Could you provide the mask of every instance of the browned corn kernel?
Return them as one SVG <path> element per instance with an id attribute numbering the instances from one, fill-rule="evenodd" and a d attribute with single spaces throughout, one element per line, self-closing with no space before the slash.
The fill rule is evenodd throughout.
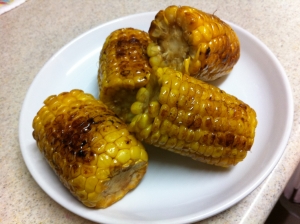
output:
<path id="1" fill-rule="evenodd" d="M 148 47 L 147 52 L 150 59 L 150 64 L 154 70 L 160 67 L 171 67 L 174 69 L 188 74 L 204 81 L 211 81 L 229 73 L 238 60 L 240 55 L 240 44 L 237 36 L 231 27 L 214 15 L 206 13 L 194 8 L 186 6 L 179 7 L 177 6 L 170 6 L 163 10 L 159 11 L 152 22 L 149 31 L 150 38 L 154 41 Z"/>
<path id="2" fill-rule="evenodd" d="M 61 181 L 80 202 L 89 207 L 105 208 L 119 200 L 138 185 L 146 171 L 148 158 L 145 150 L 141 143 L 132 135 L 128 133 L 127 126 L 121 120 L 100 101 L 96 100 L 92 95 L 86 94 L 80 90 L 72 90 L 71 92 L 67 92 L 51 96 L 44 101 L 45 105 L 38 112 L 33 121 L 33 136 L 36 141 L 39 148 L 52 168 L 59 177 Z"/>
<path id="3" fill-rule="evenodd" d="M 130 121 L 132 117 L 130 110 L 130 106 L 134 101 L 137 90 L 147 84 L 149 79 L 151 68 L 149 63 L 149 59 L 147 55 L 147 45 L 151 42 L 148 33 L 137 29 L 129 28 L 125 28 L 123 29 L 119 29 L 111 33 L 107 38 L 103 46 L 100 56 L 100 64 L 98 74 L 98 83 L 100 91 L 100 100 L 102 101 L 122 119 L 126 121 Z"/>
<path id="4" fill-rule="evenodd" d="M 214 86 L 169 68 L 158 68 L 155 75 L 151 75 L 150 80 L 146 87 L 141 88 L 137 94 L 137 101 L 131 105 L 131 109 L 132 113 L 136 114 L 129 126 L 129 130 L 135 133 L 138 139 L 152 145 L 163 148 L 206 163 L 221 166 L 227 166 L 234 165 L 243 160 L 253 145 L 257 123 L 255 111 L 249 106 L 235 97 L 226 93 L 220 89 Z M 147 98 L 140 99 L 140 94 L 147 95 Z"/>

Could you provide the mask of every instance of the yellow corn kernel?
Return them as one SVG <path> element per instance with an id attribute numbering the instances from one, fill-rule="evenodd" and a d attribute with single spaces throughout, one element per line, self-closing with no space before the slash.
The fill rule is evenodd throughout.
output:
<path id="1" fill-rule="evenodd" d="M 96 100 L 92 95 L 87 94 L 80 90 L 73 90 L 70 92 L 66 92 L 48 97 L 44 102 L 45 105 L 42 107 L 33 120 L 33 137 L 36 141 L 38 148 L 44 156 L 61 181 L 76 198 L 88 207 L 105 208 L 124 197 L 128 192 L 136 187 L 146 172 L 148 159 L 146 151 L 140 142 L 136 140 L 134 136 L 129 133 L 127 129 L 127 125 L 120 119 L 100 101 Z M 135 152 L 131 158 L 130 148 L 135 147 Z"/>
<path id="2" fill-rule="evenodd" d="M 176 70 L 183 72 L 202 80 L 207 81 L 214 80 L 222 76 L 229 74 L 240 57 L 240 44 L 237 35 L 230 26 L 216 16 L 211 14 L 206 13 L 198 9 L 186 6 L 168 6 L 165 10 L 161 10 L 156 14 L 155 18 L 151 23 L 149 30 L 150 39 L 154 42 L 148 45 L 147 52 L 150 59 L 150 64 L 155 71 L 160 67 L 171 67 Z"/>
<path id="3" fill-rule="evenodd" d="M 73 189 L 78 190 L 85 190 L 85 184 L 86 178 L 80 175 L 80 176 L 77 177 L 71 180 L 70 181 L 70 185 L 71 185 Z"/>
<path id="4" fill-rule="evenodd" d="M 149 91 L 145 88 L 140 88 L 137 93 L 136 98 L 136 100 L 140 102 L 147 103 L 147 101 L 145 100 L 149 99 Z"/>
<path id="5" fill-rule="evenodd" d="M 147 162 L 148 160 L 148 155 L 145 150 L 142 150 L 141 153 L 140 159 L 143 161 Z"/>
<path id="6" fill-rule="evenodd" d="M 155 145 L 157 145 L 157 143 L 161 135 L 160 131 L 158 131 L 156 132 L 151 134 L 149 143 Z"/>
<path id="7" fill-rule="evenodd" d="M 85 187 L 85 191 L 88 193 L 94 192 L 95 190 L 95 188 L 99 180 L 98 179 L 96 176 L 91 176 L 86 179 Z"/>
<path id="8" fill-rule="evenodd" d="M 92 203 L 94 202 L 95 204 L 96 206 L 96 204 L 99 200 L 101 197 L 102 196 L 97 193 L 93 191 L 94 192 L 89 193 L 88 196 L 88 201 Z"/>
<path id="9" fill-rule="evenodd" d="M 119 151 L 116 157 L 116 158 L 121 164 L 125 164 L 131 157 L 131 154 L 129 150 L 127 149 L 123 149 Z"/>
<path id="10" fill-rule="evenodd" d="M 149 126 L 150 124 L 150 118 L 148 114 L 142 114 L 136 124 L 137 124 L 140 129 L 143 129 Z"/>
<path id="11" fill-rule="evenodd" d="M 111 131 L 110 135 L 107 135 L 103 138 L 108 142 L 114 142 L 119 138 L 121 138 L 119 137 L 123 135 L 121 134 L 125 131 L 123 130 L 120 130 L 112 132 Z"/>
<path id="12" fill-rule="evenodd" d="M 112 163 L 112 158 L 106 154 L 105 153 L 101 153 L 103 154 L 99 155 L 97 167 L 102 168 L 106 168 L 110 167 L 111 161 Z"/>
<path id="13" fill-rule="evenodd" d="M 169 86 L 162 86 L 161 89 L 159 96 L 159 101 L 162 103 L 166 103 L 168 102 L 169 92 L 170 89 Z"/>
<path id="14" fill-rule="evenodd" d="M 177 105 L 178 101 L 179 94 L 179 90 L 177 89 L 172 89 L 169 94 L 168 101 L 168 105 L 171 107 L 173 107 Z"/>
<path id="15" fill-rule="evenodd" d="M 144 139 L 148 138 L 152 130 L 152 125 L 149 125 L 149 126 L 142 130 L 140 134 L 141 138 L 142 139 Z M 140 140 L 142 141 L 144 140 L 142 140 Z"/>
<path id="16" fill-rule="evenodd" d="M 165 145 L 169 139 L 169 136 L 166 134 L 162 134 L 164 135 L 161 135 L 158 141 L 158 144 L 163 145 Z"/>
<path id="17" fill-rule="evenodd" d="M 160 47 L 157 45 L 153 43 L 149 43 L 151 44 L 147 45 L 151 47 L 147 47 L 147 55 L 150 57 L 152 57 L 160 53 Z"/>
<path id="18" fill-rule="evenodd" d="M 167 147 L 169 148 L 167 149 L 172 149 L 177 145 L 180 140 L 176 139 L 178 138 L 172 137 L 170 138 L 169 138 L 165 145 Z"/>
<path id="19" fill-rule="evenodd" d="M 134 146 L 130 148 L 130 155 L 131 159 L 136 159 L 134 160 L 140 159 L 141 155 L 141 150 L 139 146 Z"/>
<path id="20" fill-rule="evenodd" d="M 137 142 L 136 141 L 134 138 L 130 138 L 126 136 L 123 136 L 121 137 L 115 141 L 116 146 L 120 149 L 128 149 L 133 146 L 136 145 Z"/>
<path id="21" fill-rule="evenodd" d="M 98 168 L 96 172 L 96 176 L 98 180 L 104 180 L 108 178 L 109 178 L 110 172 L 109 168 L 104 168 L 106 169 L 100 168 Z"/>
<path id="22" fill-rule="evenodd" d="M 150 117 L 154 117 L 158 116 L 158 109 L 160 106 L 158 102 L 156 101 L 152 101 L 149 105 L 148 109 L 149 111 L 149 115 Z M 142 113 L 142 112 L 143 111 L 139 112 Z"/>
<path id="23" fill-rule="evenodd" d="M 109 142 L 105 147 L 105 151 L 108 156 L 112 158 L 113 158 L 117 155 L 118 151 L 118 147 L 112 142 Z"/>
<path id="24" fill-rule="evenodd" d="M 160 130 L 161 134 L 163 134 L 163 135 L 168 133 L 170 130 L 172 126 L 172 122 L 166 119 L 167 120 L 163 120 L 162 125 L 161 123 Z"/>
<path id="25" fill-rule="evenodd" d="M 144 103 L 140 102 L 136 101 L 138 102 L 134 102 L 131 106 L 131 110 L 132 114 L 138 114 L 142 113 L 142 112 L 144 109 Z"/>

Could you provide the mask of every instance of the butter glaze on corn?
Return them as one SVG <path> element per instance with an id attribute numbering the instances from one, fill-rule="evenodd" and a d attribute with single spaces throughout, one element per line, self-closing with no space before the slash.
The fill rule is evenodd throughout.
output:
<path id="1" fill-rule="evenodd" d="M 159 11 L 152 22 L 149 31 L 150 38 L 154 41 L 148 47 L 147 52 L 150 58 L 150 63 L 154 70 L 160 67 L 170 67 L 195 77 L 204 81 L 209 81 L 214 80 L 222 76 L 229 74 L 238 60 L 240 55 L 240 46 L 238 38 L 236 34 L 230 26 L 214 15 L 206 13 L 194 8 L 186 6 L 179 7 L 177 6 L 170 6 L 163 10 Z"/>
<path id="2" fill-rule="evenodd" d="M 150 76 L 151 67 L 149 63 L 149 59 L 147 55 L 147 46 L 151 41 L 148 33 L 137 29 L 129 28 L 124 28 L 113 31 L 107 38 L 102 48 L 99 61 L 100 63 L 98 74 L 98 83 L 100 91 L 100 100 L 103 102 L 121 118 L 126 121 L 130 121 L 132 117 L 130 110 L 130 106 L 134 101 L 137 90 L 147 84 Z"/>
<path id="3" fill-rule="evenodd" d="M 96 100 L 92 95 L 86 94 L 80 90 L 72 90 L 71 92 L 67 92 L 51 96 L 44 101 L 45 105 L 38 112 L 33 121 L 33 136 L 37 143 L 38 147 L 52 168 L 59 177 L 61 181 L 80 202 L 89 207 L 100 208 L 105 208 L 119 200 L 138 185 L 146 171 L 148 158 L 145 150 L 141 143 L 135 139 L 135 137 L 128 132 L 127 127 L 121 120 L 100 101 Z"/>
<path id="4" fill-rule="evenodd" d="M 151 75 L 150 81 L 147 86 L 140 89 L 137 94 L 137 101 L 131 105 L 132 114 L 136 114 L 129 126 L 129 130 L 135 133 L 136 137 L 140 140 L 152 145 L 178 153 L 206 163 L 221 166 L 227 166 L 234 165 L 243 160 L 253 145 L 257 123 L 255 111 L 246 104 L 235 97 L 226 93 L 218 88 L 170 68 L 159 68 L 155 75 Z"/>

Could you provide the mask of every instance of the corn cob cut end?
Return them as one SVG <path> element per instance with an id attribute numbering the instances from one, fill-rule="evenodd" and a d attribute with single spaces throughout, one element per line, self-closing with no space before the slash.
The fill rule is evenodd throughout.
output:
<path id="1" fill-rule="evenodd" d="M 114 31 L 107 37 L 100 54 L 100 59 L 99 57 L 100 64 L 98 72 L 98 83 L 100 91 L 100 100 L 102 101 L 121 118 L 126 121 L 130 121 L 132 117 L 129 107 L 135 99 L 136 91 L 147 84 L 150 76 L 151 68 L 147 54 L 147 46 L 151 41 L 148 33 L 134 28 L 122 28 Z"/>
<path id="2" fill-rule="evenodd" d="M 147 53 L 150 58 L 150 63 L 154 70 L 160 67 L 169 67 L 195 77 L 204 81 L 211 81 L 225 75 L 229 74 L 238 60 L 240 55 L 240 44 L 237 35 L 230 26 L 214 15 L 206 13 L 194 8 L 186 6 L 179 7 L 177 6 L 170 6 L 163 10 L 159 11 L 152 22 L 149 31 L 150 38 L 154 41 L 148 46 Z"/>
<path id="3" fill-rule="evenodd" d="M 122 198 L 139 184 L 146 171 L 148 163 L 148 157 L 144 147 L 135 137 L 128 132 L 127 127 L 119 118 L 100 101 L 96 100 L 92 95 L 87 94 L 80 90 L 72 90 L 71 92 L 67 92 L 51 96 L 46 99 L 43 106 L 36 115 L 33 121 L 33 137 L 36 141 L 38 147 L 46 159 L 61 181 L 78 200 L 88 207 L 99 208 L 106 208 Z"/>
<path id="4" fill-rule="evenodd" d="M 151 78 L 147 86 L 139 91 L 137 95 L 137 101 L 131 105 L 131 111 L 135 116 L 129 126 L 129 130 L 134 133 L 138 139 L 152 145 L 178 153 L 206 163 L 224 167 L 228 166 L 235 165 L 244 159 L 254 143 L 255 130 L 257 123 L 255 111 L 246 104 L 216 87 L 174 70 L 170 68 L 159 68 Z M 147 97 L 139 97 L 139 93 Z"/>

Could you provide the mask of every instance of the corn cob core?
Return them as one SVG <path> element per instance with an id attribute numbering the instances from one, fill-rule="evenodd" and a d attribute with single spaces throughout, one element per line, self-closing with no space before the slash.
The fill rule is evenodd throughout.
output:
<path id="1" fill-rule="evenodd" d="M 163 10 L 159 11 L 152 22 L 149 31 L 150 38 L 154 41 L 148 47 L 147 52 L 150 59 L 150 64 L 154 70 L 160 67 L 171 67 L 174 69 L 188 74 L 204 81 L 211 81 L 229 73 L 238 60 L 240 55 L 240 44 L 237 36 L 230 26 L 214 15 L 206 13 L 194 8 L 186 6 L 179 7 L 175 6 L 170 6 Z"/>
<path id="2" fill-rule="evenodd" d="M 138 139 L 152 145 L 178 153 L 206 163 L 221 166 L 227 166 L 234 165 L 243 160 L 254 142 L 255 130 L 257 123 L 255 111 L 246 104 L 216 87 L 174 70 L 170 68 L 160 68 L 156 71 L 156 75 L 152 75 L 147 86 L 140 89 L 137 94 L 137 101 L 132 104 L 131 109 L 132 113 L 136 114 L 129 126 L 129 130 L 134 133 Z"/>
<path id="3" fill-rule="evenodd" d="M 38 112 L 33 121 L 33 136 L 37 143 L 38 147 L 45 157 L 52 168 L 59 177 L 62 183 L 69 189 L 71 193 L 85 205 L 89 207 L 104 208 L 109 206 L 120 199 L 130 190 L 136 187 L 146 172 L 148 158 L 145 149 L 135 137 L 129 134 L 127 127 L 120 119 L 101 102 L 96 100 L 92 95 L 86 94 L 80 90 L 72 90 L 71 92 L 67 92 L 51 96 L 44 101 L 45 105 Z"/>
<path id="4" fill-rule="evenodd" d="M 114 30 L 107 38 L 100 53 L 100 64 L 98 74 L 98 83 L 100 91 L 100 100 L 104 103 L 121 118 L 126 121 L 130 121 L 132 119 L 132 115 L 130 112 L 130 106 L 134 101 L 138 89 L 146 85 L 148 82 L 150 75 L 151 68 L 149 63 L 149 59 L 147 55 L 147 45 L 151 42 L 148 33 L 137 29 L 129 28 Z"/>

